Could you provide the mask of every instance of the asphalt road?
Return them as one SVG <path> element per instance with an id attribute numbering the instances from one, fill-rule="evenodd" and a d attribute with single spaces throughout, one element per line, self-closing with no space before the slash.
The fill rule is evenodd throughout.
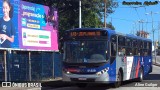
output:
<path id="1" fill-rule="evenodd" d="M 154 66 L 153 64 L 153 69 L 152 73 L 151 73 L 147 76 L 144 78 L 143 82 L 128 81 L 124 82 L 122 86 L 118 88 L 114 88 L 109 84 L 93 84 L 89 85 L 85 88 L 79 88 L 74 84 L 66 83 L 62 83 L 61 81 L 57 82 L 59 83 L 53 82 L 49 84 L 51 85 L 47 84 L 46 85 L 48 87 L 42 87 L 42 90 L 136 90 L 134 89 L 139 90 L 137 89 L 144 90 L 160 90 L 160 67 L 158 66 Z M 41 84 L 44 86 L 46 86 L 44 85 L 46 84 Z"/>
<path id="2" fill-rule="evenodd" d="M 147 76 L 144 78 L 143 82 L 139 82 L 131 81 L 124 82 L 122 86 L 118 88 L 114 88 L 109 84 L 91 84 L 89 85 L 85 88 L 78 88 L 75 84 L 71 83 L 65 83 L 59 80 L 60 81 L 56 81 L 50 82 L 42 83 L 42 88 L 4 88 L 0 87 L 0 90 L 136 90 L 134 89 L 139 90 L 137 89 L 142 90 L 160 90 L 160 67 L 158 66 L 154 66 L 153 64 L 153 69 L 152 73 L 151 73 Z"/>

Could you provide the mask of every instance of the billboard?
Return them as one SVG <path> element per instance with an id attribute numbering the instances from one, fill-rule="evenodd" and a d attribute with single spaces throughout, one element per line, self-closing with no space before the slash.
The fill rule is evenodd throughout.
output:
<path id="1" fill-rule="evenodd" d="M 58 31 L 58 16 L 57 11 L 55 8 L 37 4 L 27 2 L 19 0 L 10 0 L 8 3 L 8 0 L 0 1 L 0 48 L 13 48 L 18 49 L 37 50 L 48 50 L 57 51 L 58 49 L 58 39 L 57 35 Z"/>

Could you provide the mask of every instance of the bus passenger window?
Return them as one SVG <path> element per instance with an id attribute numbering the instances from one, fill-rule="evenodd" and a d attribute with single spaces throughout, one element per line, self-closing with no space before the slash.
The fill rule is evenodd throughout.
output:
<path id="1" fill-rule="evenodd" d="M 112 64 L 116 59 L 116 46 L 117 48 L 116 43 L 111 43 L 111 53 L 110 60 L 110 64 Z"/>
<path id="2" fill-rule="evenodd" d="M 148 50 L 147 49 L 143 49 L 144 55 L 145 56 L 149 55 L 148 54 Z"/>
<path id="3" fill-rule="evenodd" d="M 148 51 L 148 55 L 151 56 L 151 52 L 153 51 L 149 49 Z"/>
<path id="4" fill-rule="evenodd" d="M 143 56 L 144 56 L 144 54 L 143 49 L 140 49 L 140 55 Z"/>
<path id="5" fill-rule="evenodd" d="M 132 51 L 131 50 L 133 49 L 129 48 L 126 48 L 126 54 L 127 56 L 131 56 L 132 55 Z"/>
<path id="6" fill-rule="evenodd" d="M 116 56 L 116 44 L 115 43 L 111 43 L 111 56 Z"/>
<path id="7" fill-rule="evenodd" d="M 121 46 L 125 46 L 125 38 L 120 36 L 119 38 L 118 36 L 118 45 Z"/>
<path id="8" fill-rule="evenodd" d="M 126 51 L 124 47 L 122 48 L 123 47 L 119 47 L 118 50 L 118 55 L 120 56 L 124 56 Z"/>
<path id="9" fill-rule="evenodd" d="M 133 55 L 138 55 L 138 49 L 137 48 L 133 48 L 132 53 L 133 51 Z"/>

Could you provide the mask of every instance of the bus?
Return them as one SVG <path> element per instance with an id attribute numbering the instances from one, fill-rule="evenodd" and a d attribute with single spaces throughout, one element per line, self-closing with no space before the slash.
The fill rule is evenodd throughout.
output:
<path id="1" fill-rule="evenodd" d="M 70 82 L 74 82 L 80 87 L 84 87 L 89 83 L 115 83 L 113 84 L 115 87 L 119 87 L 121 85 L 122 81 L 135 79 L 141 81 L 143 80 L 144 76 L 152 72 L 152 41 L 149 39 L 136 36 L 129 34 L 124 34 L 116 32 L 115 30 L 99 28 L 74 28 L 76 29 L 66 30 L 64 36 L 64 45 L 63 50 L 64 50 L 62 70 L 62 77 L 63 81 Z"/>

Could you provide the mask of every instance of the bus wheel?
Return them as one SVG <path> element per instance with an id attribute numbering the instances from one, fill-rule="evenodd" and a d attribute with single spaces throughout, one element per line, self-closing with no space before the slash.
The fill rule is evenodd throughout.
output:
<path id="1" fill-rule="evenodd" d="M 144 69 L 140 68 L 139 77 L 138 76 L 138 81 L 141 82 L 143 81 L 143 70 Z"/>
<path id="2" fill-rule="evenodd" d="M 118 73 L 117 80 L 114 84 L 114 87 L 117 88 L 121 86 L 122 80 L 122 75 L 120 71 Z"/>
<path id="3" fill-rule="evenodd" d="M 80 88 L 84 88 L 88 85 L 85 83 L 77 83 L 76 86 L 78 86 Z"/>

